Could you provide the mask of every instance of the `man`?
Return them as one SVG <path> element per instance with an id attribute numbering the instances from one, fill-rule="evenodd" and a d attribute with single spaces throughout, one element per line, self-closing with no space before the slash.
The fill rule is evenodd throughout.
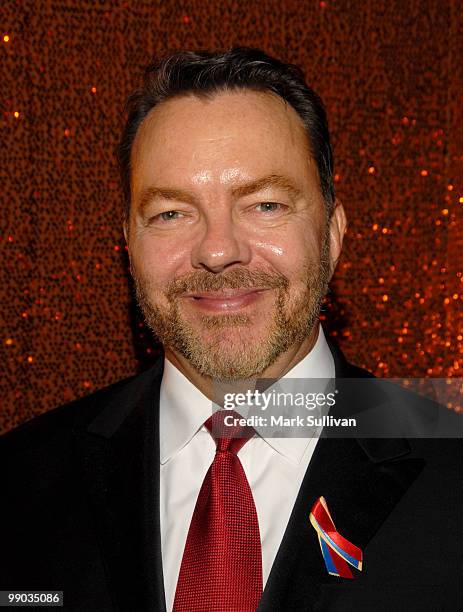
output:
<path id="1" fill-rule="evenodd" d="M 266 438 L 249 429 L 244 438 L 226 438 L 211 415 L 217 384 L 230 390 L 249 380 L 369 378 L 369 374 L 347 363 L 337 348 L 328 343 L 318 319 L 321 303 L 340 254 L 347 220 L 341 203 L 335 199 L 332 180 L 332 157 L 324 107 L 296 69 L 253 49 L 236 49 L 223 54 L 180 53 L 148 68 L 143 87 L 130 98 L 127 123 L 119 150 L 126 206 L 124 229 L 137 298 L 147 322 L 163 344 L 164 352 L 152 369 L 40 417 L 4 437 L 2 457 L 5 469 L 2 589 L 63 590 L 66 610 L 266 611 L 380 609 L 438 610 L 460 598 L 461 536 L 460 448 L 457 443 L 393 439 Z M 364 554 L 364 568 L 348 579 L 342 566 L 338 578 L 327 571 L 337 552 L 320 546 L 310 509 L 324 512 L 323 499 L 339 536 Z M 376 395 L 349 398 L 348 409 L 377 405 Z"/>

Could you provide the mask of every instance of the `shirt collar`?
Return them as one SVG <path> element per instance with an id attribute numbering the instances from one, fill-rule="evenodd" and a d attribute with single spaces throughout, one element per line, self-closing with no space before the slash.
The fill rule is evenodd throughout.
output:
<path id="1" fill-rule="evenodd" d="M 183 375 L 169 360 L 165 359 L 164 370 L 160 392 L 160 456 L 161 464 L 165 463 L 182 449 L 202 427 L 205 422 L 212 412 L 212 402 Z M 319 325 L 319 331 L 316 343 L 310 352 L 281 378 L 320 378 L 329 379 L 335 376 L 334 360 L 328 345 L 321 325 Z M 295 463 L 299 463 L 311 440 L 310 438 L 263 438 L 275 451 Z"/>
<path id="2" fill-rule="evenodd" d="M 160 430 L 161 434 L 160 445 L 160 456 L 161 464 L 165 463 L 185 446 L 197 432 L 212 413 L 212 402 L 187 378 L 169 360 L 165 359 L 163 375 L 160 390 Z"/>
<path id="3" fill-rule="evenodd" d="M 322 326 L 320 325 L 317 339 L 311 351 L 280 379 L 302 379 L 306 378 L 331 379 L 335 377 L 335 370 L 334 359 L 328 346 Z M 263 437 L 264 439 L 275 451 L 284 456 L 294 463 L 299 463 L 303 456 L 312 439 L 307 437 L 297 438 L 290 437 L 274 438 Z"/>

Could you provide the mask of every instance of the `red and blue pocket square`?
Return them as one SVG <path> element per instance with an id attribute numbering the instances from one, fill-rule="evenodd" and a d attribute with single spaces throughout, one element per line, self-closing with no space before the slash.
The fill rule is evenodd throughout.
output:
<path id="1" fill-rule="evenodd" d="M 335 526 L 324 497 L 319 497 L 313 506 L 310 515 L 310 522 L 317 532 L 322 554 L 327 570 L 330 575 L 336 576 L 344 578 L 353 579 L 353 575 L 348 565 L 350 565 L 361 571 L 362 569 L 363 555 L 361 550 L 338 533 Z"/>

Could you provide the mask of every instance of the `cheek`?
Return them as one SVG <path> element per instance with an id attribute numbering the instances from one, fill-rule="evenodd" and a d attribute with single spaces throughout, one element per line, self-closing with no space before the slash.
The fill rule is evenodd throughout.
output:
<path id="1" fill-rule="evenodd" d="M 321 250 L 321 242 L 315 230 L 311 228 L 297 228 L 293 227 L 291 232 L 282 231 L 264 240 L 260 239 L 254 243 L 256 256 L 261 260 L 266 262 L 270 267 L 286 276 L 291 281 L 295 282 L 302 277 L 307 265 L 313 264 L 319 261 Z"/>
<path id="2" fill-rule="evenodd" d="M 132 266 L 136 274 L 143 279 L 149 282 L 152 287 L 157 287 L 161 288 L 174 278 L 183 274 L 189 271 L 188 267 L 190 260 L 190 249 L 179 241 L 172 238 L 167 239 L 158 237 L 154 238 L 148 235 L 137 236 L 129 248 Z"/>

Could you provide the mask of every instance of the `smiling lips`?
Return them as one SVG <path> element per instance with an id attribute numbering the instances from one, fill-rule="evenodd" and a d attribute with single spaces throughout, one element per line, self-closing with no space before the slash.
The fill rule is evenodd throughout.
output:
<path id="1" fill-rule="evenodd" d="M 218 291 L 202 292 L 187 294 L 182 297 L 186 298 L 196 308 L 213 313 L 227 312 L 227 313 L 239 310 L 256 302 L 268 289 L 261 289 L 252 288 L 250 289 L 225 289 Z"/>

